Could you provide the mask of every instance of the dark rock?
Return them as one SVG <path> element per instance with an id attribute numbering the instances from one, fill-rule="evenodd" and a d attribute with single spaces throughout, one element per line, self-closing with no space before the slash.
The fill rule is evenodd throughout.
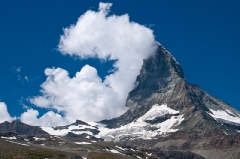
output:
<path id="1" fill-rule="evenodd" d="M 165 114 L 164 116 L 158 117 L 152 120 L 145 120 L 145 122 L 152 124 L 160 123 L 165 121 L 169 119 L 173 116 L 177 116 L 180 114 L 176 113 L 178 114 Z"/>
<path id="2" fill-rule="evenodd" d="M 76 120 L 75 124 L 78 125 L 82 125 L 91 126 L 85 122 L 80 120 Z"/>
<path id="3" fill-rule="evenodd" d="M 63 126 L 58 126 L 53 128 L 54 130 L 58 130 L 59 128 L 59 130 L 66 129 L 70 126 L 75 125 L 75 126 L 82 125 L 91 126 L 85 122 L 84 122 L 80 120 L 76 120 L 76 122 L 69 125 Z"/>
<path id="4" fill-rule="evenodd" d="M 80 134 L 76 134 L 71 132 L 67 132 L 69 133 L 65 136 L 67 137 L 76 138 L 86 138 L 98 141 L 104 141 L 102 139 L 98 138 L 95 137 L 85 133 Z"/>
<path id="5" fill-rule="evenodd" d="M 157 156 L 161 158 L 162 159 L 205 159 L 205 158 L 198 154 L 193 153 L 189 151 L 161 151 L 157 153 Z"/>
<path id="6" fill-rule="evenodd" d="M 15 120 L 11 122 L 12 123 L 5 121 L 7 122 L 0 123 L 0 132 L 2 133 L 6 133 L 11 132 L 23 135 L 29 135 L 44 134 L 48 134 L 47 132 L 43 131 L 40 127 L 36 126 L 31 126 L 23 123 L 18 120 Z"/>
<path id="7" fill-rule="evenodd" d="M 70 131 L 88 131 L 93 133 L 93 135 L 95 135 L 99 133 L 100 131 L 96 129 L 84 128 L 86 129 L 74 129 Z"/>

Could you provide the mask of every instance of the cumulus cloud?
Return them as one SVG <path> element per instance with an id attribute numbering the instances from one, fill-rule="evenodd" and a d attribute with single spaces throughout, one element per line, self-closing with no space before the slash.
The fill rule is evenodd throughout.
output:
<path id="1" fill-rule="evenodd" d="M 147 58 L 155 52 L 156 47 L 156 43 L 154 39 L 153 31 L 140 24 L 130 21 L 127 14 L 119 16 L 115 15 L 109 15 L 112 4 L 108 3 L 100 3 L 98 11 L 89 10 L 79 18 L 76 24 L 64 29 L 64 33 L 60 38 L 60 42 L 58 47 L 61 53 L 79 57 L 83 59 L 90 58 L 98 58 L 101 60 L 115 60 L 113 72 L 102 80 L 97 73 L 97 69 L 87 65 L 82 68 L 73 78 L 70 78 L 67 71 L 61 68 L 48 68 L 44 71 L 47 77 L 46 81 L 41 85 L 42 96 L 33 97 L 30 101 L 37 106 L 47 108 L 51 108 L 64 113 L 63 118 L 70 123 L 78 119 L 87 121 L 107 119 L 118 116 L 124 112 L 124 105 L 128 94 L 134 87 L 134 83 L 143 63 L 143 59 Z"/>
<path id="2" fill-rule="evenodd" d="M 112 88 L 108 87 L 103 83 L 101 78 L 97 74 L 97 70 L 89 65 L 85 65 L 80 71 L 76 73 L 75 77 L 70 78 L 67 71 L 63 69 L 59 68 L 53 69 L 46 69 L 44 73 L 48 76 L 46 81 L 41 85 L 42 89 L 43 96 L 41 96 L 31 99 L 32 103 L 40 107 L 47 108 L 52 108 L 64 113 L 65 114 L 64 118 L 68 121 L 72 122 L 78 119 L 86 121 L 95 120 L 99 120 L 107 118 L 111 118 L 119 115 L 123 113 L 124 109 L 123 108 L 124 100 L 123 103 L 119 96 Z"/>
<path id="3" fill-rule="evenodd" d="M 12 66 L 11 71 L 16 72 L 14 73 L 18 73 L 21 72 L 22 68 L 21 66 Z"/>
<path id="4" fill-rule="evenodd" d="M 39 118 L 38 119 L 39 113 L 37 110 L 32 109 L 28 109 L 27 111 L 22 114 L 21 115 L 20 120 L 24 123 L 31 125 L 38 126 L 51 126 L 66 125 L 67 123 L 68 122 L 64 119 L 63 119 L 61 115 L 53 112 L 54 111 L 49 111 Z"/>
<path id="5" fill-rule="evenodd" d="M 10 121 L 17 119 L 12 117 L 11 117 L 8 112 L 6 104 L 4 102 L 0 102 L 0 123 L 7 121 L 12 122 Z"/>

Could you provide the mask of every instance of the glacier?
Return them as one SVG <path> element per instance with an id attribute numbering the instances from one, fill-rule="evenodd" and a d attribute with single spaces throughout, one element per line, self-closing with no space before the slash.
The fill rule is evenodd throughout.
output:
<path id="1" fill-rule="evenodd" d="M 104 139 L 106 141 L 119 141 L 127 139 L 131 140 L 134 139 L 138 138 L 147 139 L 151 139 L 158 135 L 162 135 L 163 136 L 168 132 L 175 132 L 179 129 L 174 129 L 173 127 L 178 125 L 184 120 L 183 115 L 180 115 L 179 112 L 170 108 L 165 104 L 160 105 L 156 104 L 154 105 L 153 105 L 151 109 L 142 116 L 128 124 L 120 126 L 119 128 L 110 129 L 110 128 L 105 127 L 105 125 L 97 122 L 88 122 L 86 123 L 90 125 L 89 126 L 85 125 L 77 124 L 79 125 L 71 125 L 66 128 L 62 129 L 55 128 L 51 127 L 41 127 L 42 129 L 51 135 L 61 136 L 65 136 L 66 135 L 70 132 L 75 134 L 77 135 L 85 133 L 91 136 Z M 166 115 L 170 115 L 168 114 L 173 115 L 161 122 L 156 122 L 152 124 L 148 121 L 153 121 L 160 117 L 164 117 Z M 87 128 L 88 129 L 96 129 L 100 132 L 94 136 L 93 133 L 89 131 L 84 131 L 82 130 Z"/>

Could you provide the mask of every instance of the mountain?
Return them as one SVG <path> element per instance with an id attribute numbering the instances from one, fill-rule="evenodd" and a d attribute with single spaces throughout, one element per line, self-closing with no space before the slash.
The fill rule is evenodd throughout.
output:
<path id="1" fill-rule="evenodd" d="M 126 146 L 142 149 L 157 149 L 171 151 L 175 150 L 180 151 L 190 151 L 201 155 L 206 158 L 235 158 L 239 157 L 240 147 L 240 136 L 239 132 L 240 116 L 239 112 L 226 103 L 204 91 L 197 85 L 188 83 L 185 78 L 183 70 L 180 65 L 176 60 L 160 43 L 159 47 L 155 55 L 144 61 L 140 74 L 136 80 L 136 87 L 130 92 L 126 102 L 127 112 L 121 116 L 110 120 L 104 120 L 99 122 L 111 130 L 103 135 L 104 140 L 122 142 Z"/>
<path id="2" fill-rule="evenodd" d="M 208 131 L 216 129 L 221 130 L 227 134 L 234 134 L 238 133 L 238 128 L 240 121 L 240 113 L 229 105 L 202 90 L 199 86 L 188 83 L 184 76 L 183 70 L 180 65 L 175 59 L 164 47 L 159 44 L 159 47 L 155 55 L 144 61 L 140 74 L 137 78 L 136 83 L 136 88 L 130 92 L 126 102 L 127 112 L 121 116 L 110 120 L 104 120 L 100 122 L 104 124 L 109 128 L 116 128 L 134 121 L 138 119 L 149 111 L 155 105 L 162 106 L 160 105 L 165 105 L 170 109 L 177 111 L 178 116 L 181 115 L 183 120 L 171 128 L 187 131 Z M 161 118 L 170 119 L 174 115 L 167 114 L 169 115 L 158 119 L 151 120 L 151 123 L 158 123 Z"/>
<path id="3" fill-rule="evenodd" d="M 88 138 L 109 141 L 120 142 L 126 147 L 133 147 L 139 149 L 155 151 L 158 150 L 182 152 L 187 150 L 202 155 L 207 158 L 227 158 L 229 154 L 237 156 L 240 151 L 240 135 L 238 131 L 240 130 L 240 113 L 229 105 L 206 92 L 197 85 L 188 83 L 185 78 L 183 69 L 173 56 L 159 43 L 156 54 L 144 60 L 142 68 L 139 75 L 136 80 L 134 89 L 130 92 L 126 101 L 126 105 L 127 111 L 119 117 L 113 119 L 96 122 L 91 122 L 85 123 L 78 121 L 70 125 L 63 127 L 50 128 L 42 127 L 43 130 L 53 135 L 58 135 L 84 138 Z M 215 151 L 218 155 L 214 156 Z"/>
<path id="4" fill-rule="evenodd" d="M 1 132 L 11 131 L 23 134 L 47 133 L 51 135 L 64 136 L 74 138 L 80 138 L 93 139 L 97 141 L 111 141 L 119 143 L 123 146 L 121 147 L 139 149 L 156 154 L 175 158 L 169 154 L 177 155 L 178 157 L 188 155 L 203 158 L 235 158 L 240 157 L 240 113 L 235 109 L 226 103 L 206 92 L 197 85 L 188 83 L 184 75 L 183 69 L 173 56 L 159 43 L 158 48 L 155 54 L 144 61 L 139 75 L 136 80 L 134 89 L 129 94 L 126 100 L 126 105 L 127 111 L 122 115 L 116 118 L 108 120 L 103 120 L 99 122 L 86 122 L 78 120 L 74 123 L 69 125 L 57 127 L 32 127 L 16 121 L 11 124 L 7 122 L 0 124 L 0 128 Z"/>
<path id="5" fill-rule="evenodd" d="M 12 123 L 6 121 L 2 123 L 0 123 L 0 133 L 4 133 L 13 132 L 19 134 L 35 135 L 38 134 L 48 134 L 47 132 L 43 131 L 40 127 L 36 126 L 32 126 L 25 124 L 18 120 L 15 120 L 11 122 Z"/>

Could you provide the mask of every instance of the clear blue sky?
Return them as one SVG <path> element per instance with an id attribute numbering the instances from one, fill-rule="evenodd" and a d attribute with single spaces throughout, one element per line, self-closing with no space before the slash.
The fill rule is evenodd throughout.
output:
<path id="1" fill-rule="evenodd" d="M 240 68 L 239 64 L 240 54 L 239 41 L 240 43 L 240 1 L 236 0 L 225 1 L 221 0 L 217 1 L 198 0 L 194 1 L 190 0 L 181 1 L 143 0 L 133 0 L 129 1 L 125 0 L 117 1 L 110 0 L 108 1 L 101 1 L 113 3 L 111 10 L 113 14 L 120 15 L 128 13 L 130 17 L 130 20 L 149 27 L 153 30 L 157 41 L 164 45 L 166 49 L 170 51 L 184 69 L 186 78 L 190 83 L 197 84 L 209 93 L 223 100 L 239 110 L 240 86 L 239 82 L 240 74 Z M 39 94 L 40 86 L 46 79 L 44 72 L 45 68 L 52 67 L 60 67 L 69 71 L 71 77 L 86 64 L 96 67 L 100 76 L 103 77 L 111 67 L 111 63 L 102 63 L 97 60 L 81 60 L 60 54 L 56 49 L 59 42 L 59 37 L 63 33 L 62 29 L 76 22 L 78 17 L 90 9 L 97 10 L 100 1 L 92 0 L 58 0 L 54 1 L 44 0 L 1 0 L 0 7 L 0 101 L 5 102 L 11 115 L 18 116 L 24 111 L 23 104 L 30 106 L 30 103 L 26 99 Z M 41 110 L 42 114 L 46 110 Z M 20 68 L 19 72 L 16 70 Z"/>

